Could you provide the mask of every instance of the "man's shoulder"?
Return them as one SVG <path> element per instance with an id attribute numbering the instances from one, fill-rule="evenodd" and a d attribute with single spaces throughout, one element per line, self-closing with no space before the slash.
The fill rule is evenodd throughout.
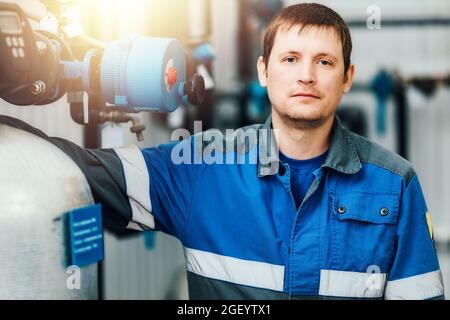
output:
<path id="1" fill-rule="evenodd" d="M 359 158 L 362 164 L 371 164 L 389 171 L 402 177 L 405 181 L 407 185 L 416 174 L 415 171 L 411 163 L 407 160 L 396 153 L 384 147 L 377 143 L 355 133 L 348 131 L 353 143 L 354 144 Z"/>

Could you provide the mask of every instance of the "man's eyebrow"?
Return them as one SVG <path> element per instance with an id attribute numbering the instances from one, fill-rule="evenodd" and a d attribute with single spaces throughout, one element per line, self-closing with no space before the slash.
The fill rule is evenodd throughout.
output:
<path id="1" fill-rule="evenodd" d="M 285 55 L 291 54 L 294 55 L 301 55 L 301 53 L 297 51 L 293 50 L 291 50 L 289 51 L 280 53 L 280 56 Z"/>
<path id="2" fill-rule="evenodd" d="M 319 57 L 323 57 L 323 56 L 332 58 L 333 60 L 337 60 L 337 58 L 332 54 L 328 52 L 322 52 L 318 53 L 314 56 Z"/>
<path id="3" fill-rule="evenodd" d="M 318 57 L 329 57 L 336 61 L 337 59 L 334 55 L 328 52 L 320 52 L 316 54 L 313 56 Z M 290 50 L 290 51 L 280 53 L 279 57 L 280 56 L 287 55 L 296 55 L 300 56 L 303 55 L 299 52 L 294 50 Z"/>

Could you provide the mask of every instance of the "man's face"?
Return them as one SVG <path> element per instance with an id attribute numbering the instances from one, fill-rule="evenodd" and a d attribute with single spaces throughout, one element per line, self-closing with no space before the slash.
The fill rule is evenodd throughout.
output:
<path id="1" fill-rule="evenodd" d="M 334 28 L 318 28 L 314 27 L 302 30 L 299 34 L 299 27 L 293 27 L 289 31 L 285 31 L 280 28 L 277 33 L 267 66 L 266 68 L 261 56 L 258 61 L 258 72 L 260 83 L 263 87 L 267 87 L 268 95 L 272 105 L 272 111 L 288 124 L 300 128 L 310 128 L 319 127 L 328 120 L 332 118 L 339 104 L 342 95 L 350 89 L 355 66 L 351 65 L 345 77 L 344 74 L 344 64 L 341 40 Z"/>

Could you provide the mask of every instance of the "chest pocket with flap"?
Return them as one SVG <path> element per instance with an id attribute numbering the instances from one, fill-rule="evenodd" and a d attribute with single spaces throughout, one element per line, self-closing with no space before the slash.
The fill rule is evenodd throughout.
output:
<path id="1" fill-rule="evenodd" d="M 393 257 L 395 246 L 395 238 L 399 208 L 399 198 L 398 193 L 392 192 L 351 191 L 347 192 L 330 192 L 331 203 L 331 225 L 332 269 L 341 270 L 364 272 L 371 266 L 379 267 L 381 272 L 387 272 Z"/>

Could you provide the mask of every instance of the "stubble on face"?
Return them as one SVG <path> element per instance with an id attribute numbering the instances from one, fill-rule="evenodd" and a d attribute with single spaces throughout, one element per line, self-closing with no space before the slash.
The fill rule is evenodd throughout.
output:
<path id="1" fill-rule="evenodd" d="M 277 113 L 278 117 L 282 120 L 284 124 L 290 128 L 297 129 L 305 130 L 314 129 L 318 128 L 322 126 L 327 122 L 328 118 L 324 116 L 320 116 L 316 118 L 309 118 L 301 116 L 292 116 L 287 113 L 280 112 L 274 107 L 273 111 Z"/>

